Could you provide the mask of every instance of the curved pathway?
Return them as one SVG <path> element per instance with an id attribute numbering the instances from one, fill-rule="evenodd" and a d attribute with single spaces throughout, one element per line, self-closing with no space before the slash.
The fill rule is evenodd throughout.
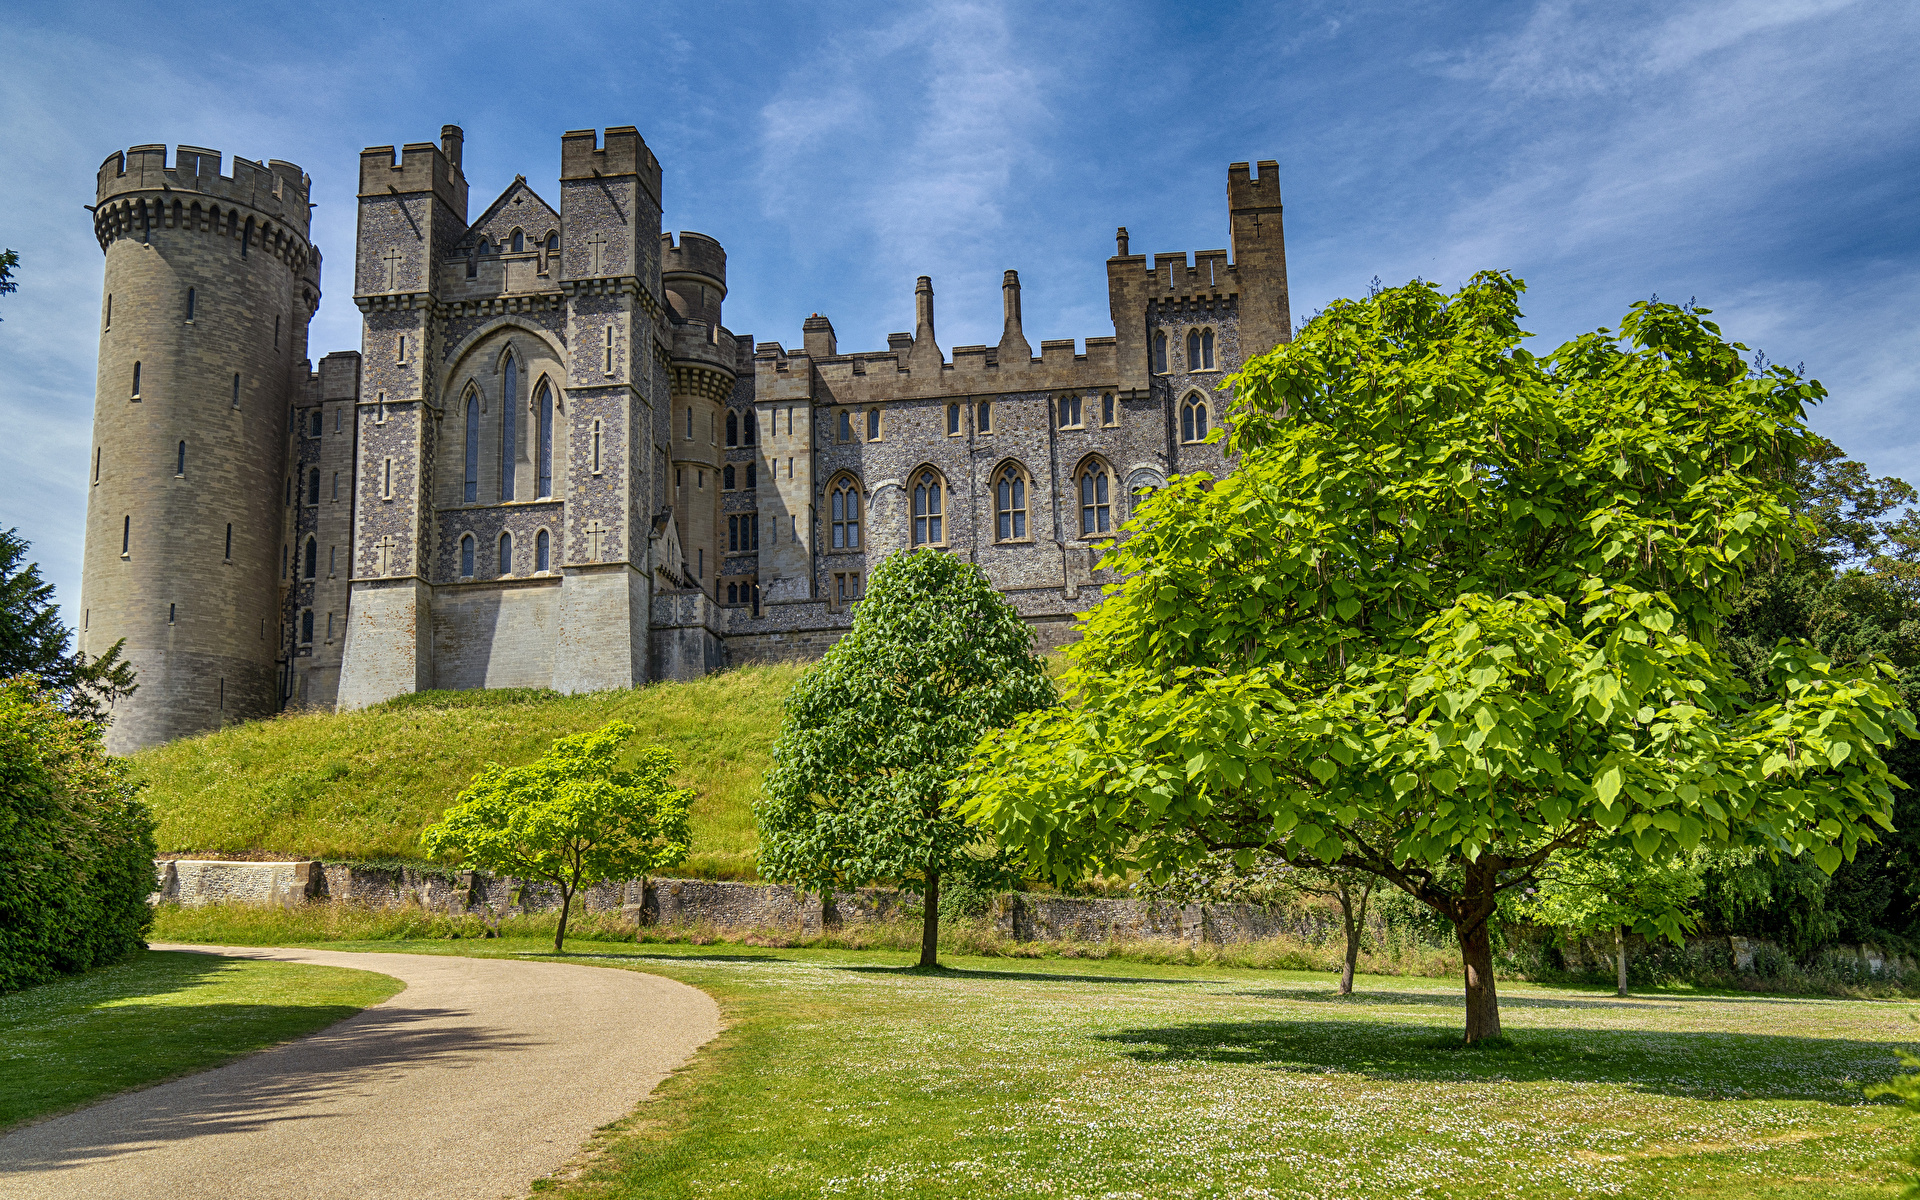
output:
<path id="1" fill-rule="evenodd" d="M 0 1137 L 0 1197 L 220 1198 L 226 1200 L 297 1196 L 479 1200 L 524 1196 L 532 1181 L 568 1161 L 597 1127 L 627 1114 L 664 1076 L 720 1030 L 719 1011 L 709 996 L 685 984 L 628 970 L 555 963 L 400 954 L 187 946 L 156 947 L 364 969 L 396 977 L 408 985 L 398 995 L 326 1029 L 205 1072 L 123 1095 Z"/>

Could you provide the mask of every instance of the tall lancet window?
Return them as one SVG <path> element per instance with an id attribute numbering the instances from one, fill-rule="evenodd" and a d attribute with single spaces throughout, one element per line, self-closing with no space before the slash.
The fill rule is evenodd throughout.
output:
<path id="1" fill-rule="evenodd" d="M 477 493 L 479 462 L 479 400 L 477 394 L 471 391 L 467 394 L 466 415 L 463 502 L 469 504 L 477 503 Z"/>
<path id="2" fill-rule="evenodd" d="M 551 389 L 546 382 L 542 381 L 537 399 L 538 419 L 538 440 L 537 444 L 538 498 L 548 498 L 552 496 L 553 425 L 554 407 Z"/>
<path id="3" fill-rule="evenodd" d="M 501 410 L 501 453 L 500 498 L 503 502 L 515 499 L 515 462 L 517 454 L 516 439 L 518 383 L 517 361 L 510 353 L 505 360 L 503 375 L 503 392 Z"/>

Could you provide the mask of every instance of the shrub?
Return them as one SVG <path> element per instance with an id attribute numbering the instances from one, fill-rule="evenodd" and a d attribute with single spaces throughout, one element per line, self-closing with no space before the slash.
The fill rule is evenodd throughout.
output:
<path id="1" fill-rule="evenodd" d="M 118 961 L 143 948 L 152 917 L 147 901 L 155 886 L 153 822 L 122 762 L 105 755 L 98 725 L 62 713 L 50 692 L 33 676 L 0 681 L 0 993 Z"/>

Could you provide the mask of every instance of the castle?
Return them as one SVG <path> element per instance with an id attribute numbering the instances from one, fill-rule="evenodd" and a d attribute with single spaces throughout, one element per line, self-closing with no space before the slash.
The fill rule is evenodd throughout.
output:
<path id="1" fill-rule="evenodd" d="M 291 162 L 234 160 L 224 176 L 218 151 L 149 144 L 109 156 L 100 171 L 93 220 L 106 261 L 79 642 L 93 654 L 123 638 L 141 686 L 117 707 L 107 743 L 117 753 L 295 706 L 358 708 L 417 689 L 539 686 L 572 693 L 696 675 L 728 664 L 816 656 L 846 629 L 872 565 L 899 548 L 935 546 L 976 561 L 1050 646 L 1062 643 L 1108 579 L 1096 564 L 1136 496 L 1182 471 L 1226 469 L 1220 445 L 1203 440 L 1219 420 L 1219 380 L 1290 333 L 1277 164 L 1228 167 L 1232 251 L 1130 255 L 1125 228 L 1107 265 L 1113 336 L 1028 343 L 1017 274 L 1006 271 L 999 344 L 940 348 L 930 279 L 917 280 L 914 332 L 890 335 L 885 350 L 842 352 L 826 315 L 807 317 L 797 347 L 734 334 L 722 324 L 727 254 L 712 237 L 662 233 L 662 168 L 634 127 L 564 133 L 557 211 L 520 177 L 471 222 L 459 127 L 444 126 L 440 142 L 361 152 L 353 299 L 363 314 L 362 347 L 309 362 L 306 328 L 319 303 L 321 256 L 309 239 L 310 178 Z"/>

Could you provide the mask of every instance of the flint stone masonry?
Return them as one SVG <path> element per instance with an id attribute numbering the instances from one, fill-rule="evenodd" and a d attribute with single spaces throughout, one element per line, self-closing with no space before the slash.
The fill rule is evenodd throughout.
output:
<path id="1" fill-rule="evenodd" d="M 106 258 L 79 647 L 95 654 L 123 636 L 142 688 L 116 712 L 107 743 L 116 754 L 289 708 L 356 709 L 424 688 L 542 686 L 569 693 L 693 677 L 734 664 L 816 658 L 849 628 L 872 571 L 886 555 L 925 543 L 978 564 L 1031 626 L 1039 649 L 1063 646 L 1115 576 L 1098 565 L 1139 496 L 1181 473 L 1231 470 L 1223 448 L 1182 423 L 1198 409 L 1219 429 L 1225 377 L 1290 335 L 1277 163 L 1227 167 L 1228 249 L 1133 255 L 1123 228 L 1105 265 L 1112 327 L 1087 337 L 1028 340 L 1016 271 L 1002 277 L 1003 332 L 997 344 L 942 348 L 936 334 L 934 281 L 916 280 L 912 326 L 873 350 L 840 349 L 828 315 L 805 317 L 793 349 L 726 328 L 727 252 L 714 237 L 661 229 L 664 170 L 634 126 L 565 132 L 553 205 L 520 176 L 477 216 L 470 214 L 461 129 L 445 125 L 439 141 L 369 147 L 359 155 L 357 235 L 349 276 L 363 320 L 361 349 L 308 360 L 307 325 L 319 301 L 320 252 L 307 241 L 310 179 L 289 162 L 256 163 L 191 146 L 142 145 L 110 157 L 98 173 L 94 229 Z M 916 517 L 938 517 L 937 535 L 917 537 Z"/>

